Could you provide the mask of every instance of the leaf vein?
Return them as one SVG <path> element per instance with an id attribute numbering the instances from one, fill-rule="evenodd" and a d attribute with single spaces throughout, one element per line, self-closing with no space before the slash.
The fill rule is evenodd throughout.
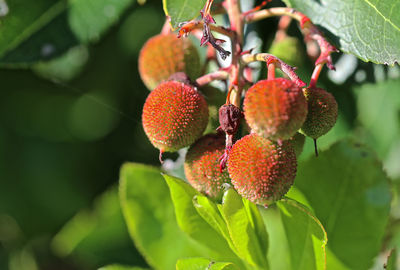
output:
<path id="1" fill-rule="evenodd" d="M 400 31 L 400 27 L 399 27 L 393 23 L 390 19 L 385 17 L 377 8 L 376 6 L 372 4 L 369 0 L 364 0 L 367 4 L 373 8 L 383 19 L 393 26 L 393 28 L 394 28 L 398 31 Z"/>

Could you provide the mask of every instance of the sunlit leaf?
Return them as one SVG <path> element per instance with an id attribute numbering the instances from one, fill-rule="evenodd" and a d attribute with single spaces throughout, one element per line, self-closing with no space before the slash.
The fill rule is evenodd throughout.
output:
<path id="1" fill-rule="evenodd" d="M 321 153 L 319 157 L 312 157 L 308 160 L 299 164 L 297 177 L 295 181 L 295 185 L 303 195 L 326 230 L 329 239 L 328 247 L 343 264 L 351 269 L 368 269 L 371 265 L 375 256 L 379 253 L 389 215 L 391 197 L 387 178 L 382 170 L 382 166 L 371 151 L 355 143 L 345 141 L 336 144 L 326 151 Z M 295 198 L 302 201 L 300 197 Z"/>
<path id="2" fill-rule="evenodd" d="M 229 245 L 231 249 L 237 253 L 236 249 L 230 237 L 228 229 L 226 224 L 221 214 L 218 209 L 217 205 L 208 198 L 204 196 L 200 195 L 193 198 L 193 203 L 196 210 L 203 219 L 216 231 L 222 236 L 223 236 Z"/>
<path id="3" fill-rule="evenodd" d="M 135 267 L 131 266 L 117 265 L 109 265 L 100 268 L 97 270 L 148 270 L 148 268 Z"/>
<path id="4" fill-rule="evenodd" d="M 215 262 L 205 258 L 190 258 L 188 259 L 182 259 L 178 260 L 176 267 L 176 270 L 205 270 L 203 269 L 212 270 L 236 270 L 240 269 L 238 268 L 233 264 L 228 262 Z"/>
<path id="5" fill-rule="evenodd" d="M 256 266 L 262 267 L 264 269 L 268 269 L 268 263 L 266 257 L 267 251 L 262 248 L 268 245 L 266 244 L 261 245 L 260 241 L 266 240 L 264 239 L 259 239 L 253 224 L 248 215 L 242 199 L 235 190 L 231 189 L 225 192 L 222 205 L 217 205 L 227 225 L 230 236 L 239 256 L 250 264 Z"/>
<path id="6" fill-rule="evenodd" d="M 396 0 L 386 0 L 384 1 L 372 0 L 348 1 L 344 0 L 333 1 L 329 0 L 283 0 L 289 5 L 304 13 L 316 24 L 324 29 L 330 36 L 336 45 L 342 50 L 355 55 L 365 61 L 371 61 L 375 63 L 392 65 L 397 62 L 400 62 L 400 15 L 400 3 Z"/>
<path id="7" fill-rule="evenodd" d="M 144 256 L 151 267 L 162 270 L 167 269 L 174 269 L 177 259 L 184 257 L 191 257 L 208 256 L 209 254 L 196 243 L 188 238 L 179 228 L 176 219 L 172 202 L 169 193 L 168 187 L 159 170 L 155 168 L 143 165 L 131 163 L 127 163 L 122 167 L 120 177 L 120 199 L 123 212 L 128 228 L 130 234 L 135 244 L 139 250 Z"/>
<path id="8" fill-rule="evenodd" d="M 270 206 L 266 209 L 260 209 L 262 215 L 270 238 L 270 247 L 268 257 L 270 263 L 271 269 L 288 269 L 299 270 L 326 269 L 326 252 L 325 248 L 327 241 L 327 237 L 323 227 L 317 218 L 302 205 L 292 200 L 282 200 Z"/>
<path id="9" fill-rule="evenodd" d="M 360 134 L 368 145 L 373 148 L 384 162 L 387 171 L 389 175 L 395 178 L 400 176 L 400 166 L 398 165 L 400 156 L 400 125 L 399 118 L 400 96 L 400 80 L 392 80 L 388 81 L 373 84 L 365 84 L 355 88 L 354 91 L 357 97 L 358 120 L 361 125 Z"/>
<path id="10" fill-rule="evenodd" d="M 191 20 L 200 15 L 200 11 L 204 6 L 207 0 L 163 0 L 163 4 L 164 10 L 166 15 L 171 17 L 171 24 L 173 28 L 177 28 L 179 23 Z"/>
<path id="11" fill-rule="evenodd" d="M 195 208 L 192 202 L 194 196 L 201 194 L 187 183 L 182 180 L 172 176 L 164 175 L 164 177 L 169 187 L 176 214 L 178 224 L 182 230 L 195 240 L 211 249 L 216 254 L 213 256 L 224 257 L 236 257 L 232 252 L 223 237 L 201 217 Z"/>

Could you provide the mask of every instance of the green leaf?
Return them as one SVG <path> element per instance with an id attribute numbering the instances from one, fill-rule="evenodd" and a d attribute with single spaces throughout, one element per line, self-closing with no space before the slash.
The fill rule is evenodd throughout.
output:
<path id="1" fill-rule="evenodd" d="M 288 5 L 306 14 L 314 23 L 322 28 L 332 35 L 332 39 L 337 47 L 346 52 L 353 54 L 365 61 L 372 61 L 373 63 L 394 65 L 396 62 L 400 62 L 400 15 L 400 5 L 398 0 L 387 0 L 383 1 L 375 0 L 362 0 L 354 1 L 340 0 L 336 1 L 324 0 L 283 0 Z"/>
<path id="2" fill-rule="evenodd" d="M 327 263 L 327 267 L 326 269 L 345 270 L 351 270 L 348 266 L 344 265 L 342 261 L 339 260 L 329 247 L 327 247 L 326 250 Z"/>
<path id="3" fill-rule="evenodd" d="M 376 83 L 378 84 L 364 84 L 354 89 L 357 99 L 358 120 L 362 127 L 362 136 L 367 144 L 371 146 L 377 152 L 379 156 L 384 162 L 385 168 L 390 176 L 395 178 L 400 176 L 400 167 L 398 163 L 399 158 L 398 151 L 400 143 L 400 129 L 399 118 L 400 96 L 400 80 L 393 80 Z"/>
<path id="4" fill-rule="evenodd" d="M 52 247 L 56 254 L 62 257 L 73 257 L 89 266 L 92 268 L 112 262 L 133 258 L 126 263 L 135 263 L 137 259 L 130 255 L 136 252 L 129 240 L 129 235 L 125 225 L 119 202 L 117 187 L 113 187 L 102 194 L 95 200 L 94 206 L 92 211 L 86 209 L 79 212 L 69 221 L 62 228 L 53 239 L 52 243 Z"/>
<path id="5" fill-rule="evenodd" d="M 68 19 L 66 11 L 68 3 L 64 0 L 55 1 L 51 0 L 28 1 L 24 0 L 7 1 L 9 9 L 9 13 L 0 19 L 0 61 L 3 63 L 28 63 L 57 56 L 64 52 L 68 48 L 77 44 L 77 40 L 71 31 L 68 26 Z"/>
<path id="6" fill-rule="evenodd" d="M 338 259 L 351 269 L 368 269 L 371 265 L 375 256 L 379 253 L 389 215 L 391 197 L 387 178 L 380 164 L 373 153 L 360 145 L 345 141 L 336 144 L 327 151 L 321 153 L 319 157 L 313 157 L 304 162 L 300 162 L 298 168 L 298 175 L 295 181 L 295 185 L 304 196 L 313 209 L 314 212 L 325 228 L 329 239 L 328 246 Z"/>
<path id="7" fill-rule="evenodd" d="M 301 247 L 303 253 L 295 252 L 290 253 L 292 264 L 296 265 L 297 269 L 326 269 L 326 262 L 325 247 L 328 240 L 326 233 L 320 221 L 302 206 L 295 201 L 290 200 L 286 201 L 281 201 L 276 203 L 281 212 L 281 217 L 288 239 L 289 246 L 292 251 Z M 303 233 L 299 232 L 300 228 Z M 309 254 L 305 253 L 310 250 Z"/>
<path id="8" fill-rule="evenodd" d="M 385 269 L 388 270 L 394 270 L 398 269 L 397 266 L 397 254 L 396 249 L 392 249 L 394 250 L 391 250 L 390 254 L 387 259 L 387 263 L 384 265 L 386 265 Z"/>
<path id="9" fill-rule="evenodd" d="M 117 265 L 109 265 L 100 268 L 97 270 L 148 270 L 148 268 L 135 267 L 131 266 Z"/>
<path id="10" fill-rule="evenodd" d="M 173 204 L 175 208 L 175 212 L 178 224 L 182 230 L 195 240 L 213 250 L 218 259 L 225 257 L 237 257 L 232 252 L 223 237 L 199 215 L 194 206 L 192 201 L 193 201 L 194 196 L 201 194 L 193 188 L 187 183 L 180 179 L 169 175 L 163 175 L 169 187 Z"/>
<path id="11" fill-rule="evenodd" d="M 267 252 L 262 247 L 267 245 L 265 244 L 261 245 L 260 241 L 265 239 L 259 239 L 254 227 L 254 226 L 250 220 L 242 199 L 235 190 L 231 189 L 225 192 L 222 205 L 217 205 L 227 225 L 230 236 L 233 243 L 239 256 L 253 266 L 258 266 L 264 269 L 268 269 L 268 263 L 266 258 Z"/>
<path id="12" fill-rule="evenodd" d="M 179 259 L 176 265 L 176 270 L 206 270 L 204 269 L 211 270 L 236 270 L 240 269 L 238 268 L 231 263 L 227 262 L 215 262 L 205 258 L 190 258 L 186 259 Z"/>
<path id="13" fill-rule="evenodd" d="M 264 254 L 267 254 L 268 248 L 268 236 L 263 219 L 258 209 L 256 204 L 253 203 L 248 200 L 243 198 L 243 203 L 249 219 L 251 225 L 255 232 L 262 251 L 263 251 Z"/>
<path id="14" fill-rule="evenodd" d="M 195 18 L 200 15 L 200 11 L 204 6 L 207 0 L 163 0 L 163 4 L 164 10 L 166 15 L 171 17 L 171 24 L 174 29 L 177 28 L 179 23 L 191 20 Z"/>
<path id="15" fill-rule="evenodd" d="M 351 132 L 351 128 L 345 117 L 345 113 L 343 111 L 339 111 L 337 120 L 333 128 L 326 134 L 318 138 L 317 142 L 319 151 L 323 151 L 329 149 L 331 145 L 347 137 L 350 132 Z M 298 157 L 298 161 L 306 160 L 310 157 L 315 155 L 315 151 L 313 139 L 307 136 L 304 145 L 302 154 Z"/>
<path id="16" fill-rule="evenodd" d="M 33 70 L 39 75 L 50 80 L 63 81 L 69 81 L 76 77 L 77 75 L 81 73 L 85 66 L 87 62 L 89 57 L 88 48 L 85 46 L 78 46 L 68 50 L 68 51 L 61 56 L 45 62 L 40 62 L 33 66 Z"/>
<path id="17" fill-rule="evenodd" d="M 31 247 L 27 246 L 20 249 L 14 250 L 9 254 L 8 263 L 8 267 L 5 269 L 12 270 L 39 270 L 37 259 L 36 259 Z"/>
<path id="18" fill-rule="evenodd" d="M 16 65 L 27 64 L 56 57 L 60 55 L 70 48 L 82 42 L 86 43 L 92 41 L 97 41 L 104 32 L 119 19 L 125 9 L 135 1 L 133 0 L 124 0 L 120 1 L 106 0 L 61 0 L 57 1 L 51 0 L 39 0 L 35 1 L 19 0 L 7 1 L 9 10 L 8 14 L 0 18 L 0 63 L 3 65 Z"/>
<path id="19" fill-rule="evenodd" d="M 268 257 L 272 269 L 288 269 L 299 270 L 326 269 L 325 248 L 327 237 L 323 227 L 316 217 L 313 216 L 305 207 L 293 200 L 281 200 L 265 209 L 260 208 L 270 239 L 270 247 Z"/>
<path id="20" fill-rule="evenodd" d="M 117 0 L 119 1 L 111 0 L 70 0 L 69 21 L 72 30 L 81 42 L 97 41 L 104 32 L 112 25 L 116 23 L 123 12 L 127 8 L 135 1 L 133 0 Z"/>
<path id="21" fill-rule="evenodd" d="M 159 170 L 155 168 L 143 165 L 131 163 L 127 163 L 121 168 L 120 181 L 120 199 L 123 212 L 128 228 L 130 234 L 134 242 L 138 249 L 145 257 L 150 266 L 156 269 L 174 269 L 176 262 L 179 258 L 185 257 L 208 256 L 208 252 L 200 247 L 200 246 L 189 238 L 179 229 L 174 212 L 173 204 L 169 195 L 168 187 Z"/>
<path id="22" fill-rule="evenodd" d="M 226 224 L 221 214 L 218 209 L 217 205 L 210 200 L 210 199 L 206 197 L 201 195 L 202 196 L 195 196 L 193 199 L 193 203 L 196 210 L 203 219 L 213 228 L 223 236 L 229 245 L 231 249 L 237 254 L 236 249 L 230 237 L 228 229 Z"/>
<path id="23" fill-rule="evenodd" d="M 0 55 L 14 47 L 33 33 L 37 31 L 52 20 L 64 10 L 66 6 L 66 1 L 42 0 L 35 1 L 17 0 L 5 2 L 8 7 L 8 13 L 0 18 L 1 27 L 0 44 Z"/>

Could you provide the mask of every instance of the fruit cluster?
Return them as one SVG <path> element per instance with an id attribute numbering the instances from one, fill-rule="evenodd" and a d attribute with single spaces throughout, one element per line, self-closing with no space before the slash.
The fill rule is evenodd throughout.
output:
<path id="1" fill-rule="evenodd" d="M 172 33 L 163 33 L 150 39 L 142 48 L 139 59 L 139 68 L 142 79 L 151 92 L 144 105 L 142 119 L 144 130 L 153 145 L 160 150 L 160 161 L 163 152 L 173 152 L 185 147 L 189 147 L 184 164 L 185 175 L 189 183 L 196 189 L 214 199 L 220 200 L 225 183 L 232 184 L 239 194 L 257 204 L 267 205 L 281 198 L 291 187 L 296 176 L 297 164 L 297 156 L 301 153 L 306 135 L 315 140 L 329 131 L 336 122 L 338 107 L 334 97 L 328 92 L 315 86 L 315 82 L 305 89 L 294 79 L 293 70 L 281 60 L 271 55 L 268 59 L 268 79 L 256 81 L 245 92 L 242 113 L 239 96 L 239 104 L 232 104 L 230 97 L 233 88 L 229 88 L 227 100 L 220 103 L 218 131 L 203 135 L 212 115 L 219 113 L 215 110 L 210 114 L 208 103 L 212 103 L 211 97 L 197 78 L 199 74 L 199 55 L 189 39 L 178 38 Z M 279 66 L 289 74 L 288 78 L 275 78 L 275 69 Z M 279 44 L 273 44 L 275 52 Z M 243 128 L 238 132 L 240 124 Z M 281 44 L 288 46 L 286 41 Z"/>

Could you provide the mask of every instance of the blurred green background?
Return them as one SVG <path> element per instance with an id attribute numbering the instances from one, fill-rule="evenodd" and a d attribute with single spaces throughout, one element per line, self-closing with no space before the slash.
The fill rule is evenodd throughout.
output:
<path id="1" fill-rule="evenodd" d="M 35 64 L 31 68 L 16 66 L 0 68 L 0 269 L 20 270 L 27 269 L 91 269 L 111 263 L 146 265 L 143 259 L 138 253 L 128 235 L 120 212 L 116 188 L 120 166 L 125 160 L 154 164 L 158 164 L 158 153 L 147 140 L 141 127 L 141 109 L 148 92 L 140 80 L 137 64 L 138 51 L 146 40 L 159 32 L 164 22 L 161 1 L 149 1 L 144 7 L 130 1 L 128 7 L 121 13 L 118 22 L 109 28 L 98 41 L 74 46 L 60 56 L 49 61 Z M 51 239 L 80 209 L 83 209 L 76 218 L 79 232 L 60 237 L 59 244 Z M 112 189 L 98 199 L 94 199 L 108 189 Z M 103 225 L 96 228 L 97 223 Z"/>
<path id="2" fill-rule="evenodd" d="M 146 138 L 141 126 L 141 110 L 148 92 L 139 77 L 137 63 L 139 50 L 148 38 L 160 32 L 164 19 L 161 1 L 153 0 L 142 6 L 132 1 L 121 1 L 124 6 L 119 9 L 113 7 L 112 1 L 99 1 L 93 8 L 101 8 L 106 17 L 85 18 L 89 24 L 93 18 L 94 29 L 80 21 L 86 9 L 90 9 L 93 1 L 70 1 L 82 14 L 74 12 L 72 6 L 64 10 L 47 25 L 46 33 L 52 37 L 60 34 L 68 41 L 60 46 L 45 41 L 39 33 L 30 37 L 29 44 L 39 44 L 42 56 L 50 55 L 46 61 L 36 61 L 36 51 L 24 43 L 14 51 L 0 58 L 0 269 L 20 270 L 51 269 L 93 269 L 111 263 L 146 266 L 145 262 L 134 246 L 128 235 L 119 207 L 117 187 L 120 166 L 126 161 L 158 165 L 158 152 Z M 385 168 L 397 188 L 400 178 L 400 69 L 361 62 L 354 57 L 335 54 L 338 71 L 334 74 L 324 69 L 320 83 L 336 96 L 340 111 L 338 122 L 334 129 L 320 140 L 320 148 L 325 149 L 341 138 L 350 136 L 368 144 L 384 162 Z M 271 45 L 278 20 L 267 20 L 247 28 L 248 41 L 256 48 L 265 50 Z M 307 81 L 312 70 L 311 61 L 304 61 L 298 73 Z M 0 7 L 0 46 L 4 41 L 8 32 L 2 23 L 4 7 Z M 312 140 L 307 140 L 306 148 L 301 158 L 305 159 L 313 153 Z M 393 221 L 400 219 L 400 209 L 395 198 L 392 216 Z M 289 35 L 300 36 L 295 24 L 289 30 Z M 24 0 L 10 0 L 10 7 L 24 4 Z M 389 234 L 396 234 L 400 229 L 398 223 L 392 222 L 394 228 Z M 61 26 L 69 19 L 71 29 L 65 31 Z M 400 237 L 393 237 L 395 244 L 400 246 Z M 178 154 L 167 154 L 166 158 L 176 158 Z M 23 12 L 14 18 L 27 18 Z M 107 13 L 114 19 L 107 22 Z M 64 5 L 67 1 L 57 1 Z M 43 5 L 50 2 L 42 0 Z M 0 0 L 0 6 L 6 1 Z"/>

